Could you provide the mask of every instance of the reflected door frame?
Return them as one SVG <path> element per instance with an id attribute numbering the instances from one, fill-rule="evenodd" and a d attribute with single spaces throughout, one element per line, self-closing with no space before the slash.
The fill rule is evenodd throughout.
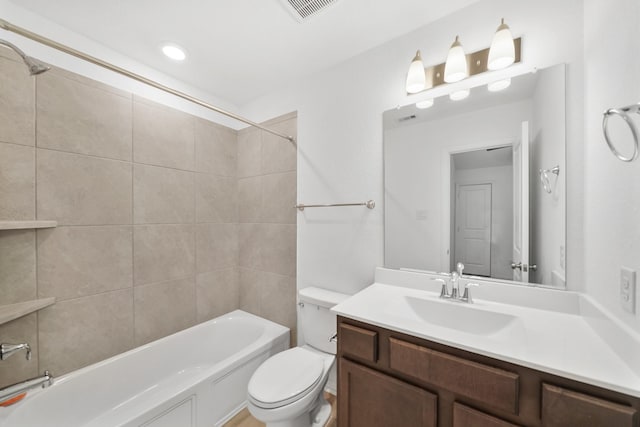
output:
<path id="1" fill-rule="evenodd" d="M 456 154 L 472 151 L 510 146 L 517 142 L 517 139 L 511 138 L 505 138 L 488 141 L 481 141 L 474 143 L 444 148 L 442 151 L 442 167 L 441 212 L 441 224 L 443 224 L 441 231 L 441 244 L 440 271 L 446 272 L 450 270 L 451 260 L 454 255 L 453 250 L 453 244 L 451 234 L 451 181 L 452 183 L 451 168 L 452 156 Z"/>

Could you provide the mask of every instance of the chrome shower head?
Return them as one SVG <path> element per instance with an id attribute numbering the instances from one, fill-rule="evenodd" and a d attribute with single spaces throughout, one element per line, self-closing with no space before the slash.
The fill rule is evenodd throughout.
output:
<path id="1" fill-rule="evenodd" d="M 0 45 L 3 45 L 11 49 L 17 53 L 22 59 L 29 69 L 30 75 L 37 75 L 46 72 L 51 68 L 40 61 L 32 57 L 26 55 L 23 51 L 13 44 L 5 40 L 0 39 Z"/>

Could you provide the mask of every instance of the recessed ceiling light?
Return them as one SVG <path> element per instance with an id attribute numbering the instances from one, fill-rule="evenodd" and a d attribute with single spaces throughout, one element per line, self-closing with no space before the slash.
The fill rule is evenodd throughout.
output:
<path id="1" fill-rule="evenodd" d="M 162 52 L 169 58 L 176 61 L 183 61 L 186 57 L 186 53 L 184 49 L 177 45 L 173 43 L 164 43 L 161 47 Z"/>

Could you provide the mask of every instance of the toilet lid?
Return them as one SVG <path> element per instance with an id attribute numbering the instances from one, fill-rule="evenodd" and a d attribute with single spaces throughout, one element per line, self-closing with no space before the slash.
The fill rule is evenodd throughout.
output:
<path id="1" fill-rule="evenodd" d="M 248 394 L 253 403 L 262 408 L 273 408 L 283 406 L 296 400 L 307 393 L 320 381 L 324 368 L 324 362 L 322 357 L 300 347 L 296 347 L 279 353 L 266 360 L 254 373 L 248 385 Z"/>

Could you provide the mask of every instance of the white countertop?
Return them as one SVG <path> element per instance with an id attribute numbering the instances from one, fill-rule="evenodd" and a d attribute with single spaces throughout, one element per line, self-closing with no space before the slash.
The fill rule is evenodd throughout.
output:
<path id="1" fill-rule="evenodd" d="M 635 396 L 640 398 L 640 336 L 608 315 L 585 295 L 574 292 L 489 283 L 473 289 L 474 305 L 438 299 L 440 286 L 427 275 L 394 270 L 378 269 L 375 283 L 334 307 L 333 311 L 339 315 L 490 357 Z M 470 317 L 486 315 L 497 318 L 497 323 L 508 318 L 507 326 L 486 331 L 476 325 L 467 324 L 466 309 L 473 310 Z M 434 319 L 434 311 L 443 314 Z M 425 319 L 425 310 L 431 311 Z M 449 309 L 452 314 L 446 319 Z"/>

